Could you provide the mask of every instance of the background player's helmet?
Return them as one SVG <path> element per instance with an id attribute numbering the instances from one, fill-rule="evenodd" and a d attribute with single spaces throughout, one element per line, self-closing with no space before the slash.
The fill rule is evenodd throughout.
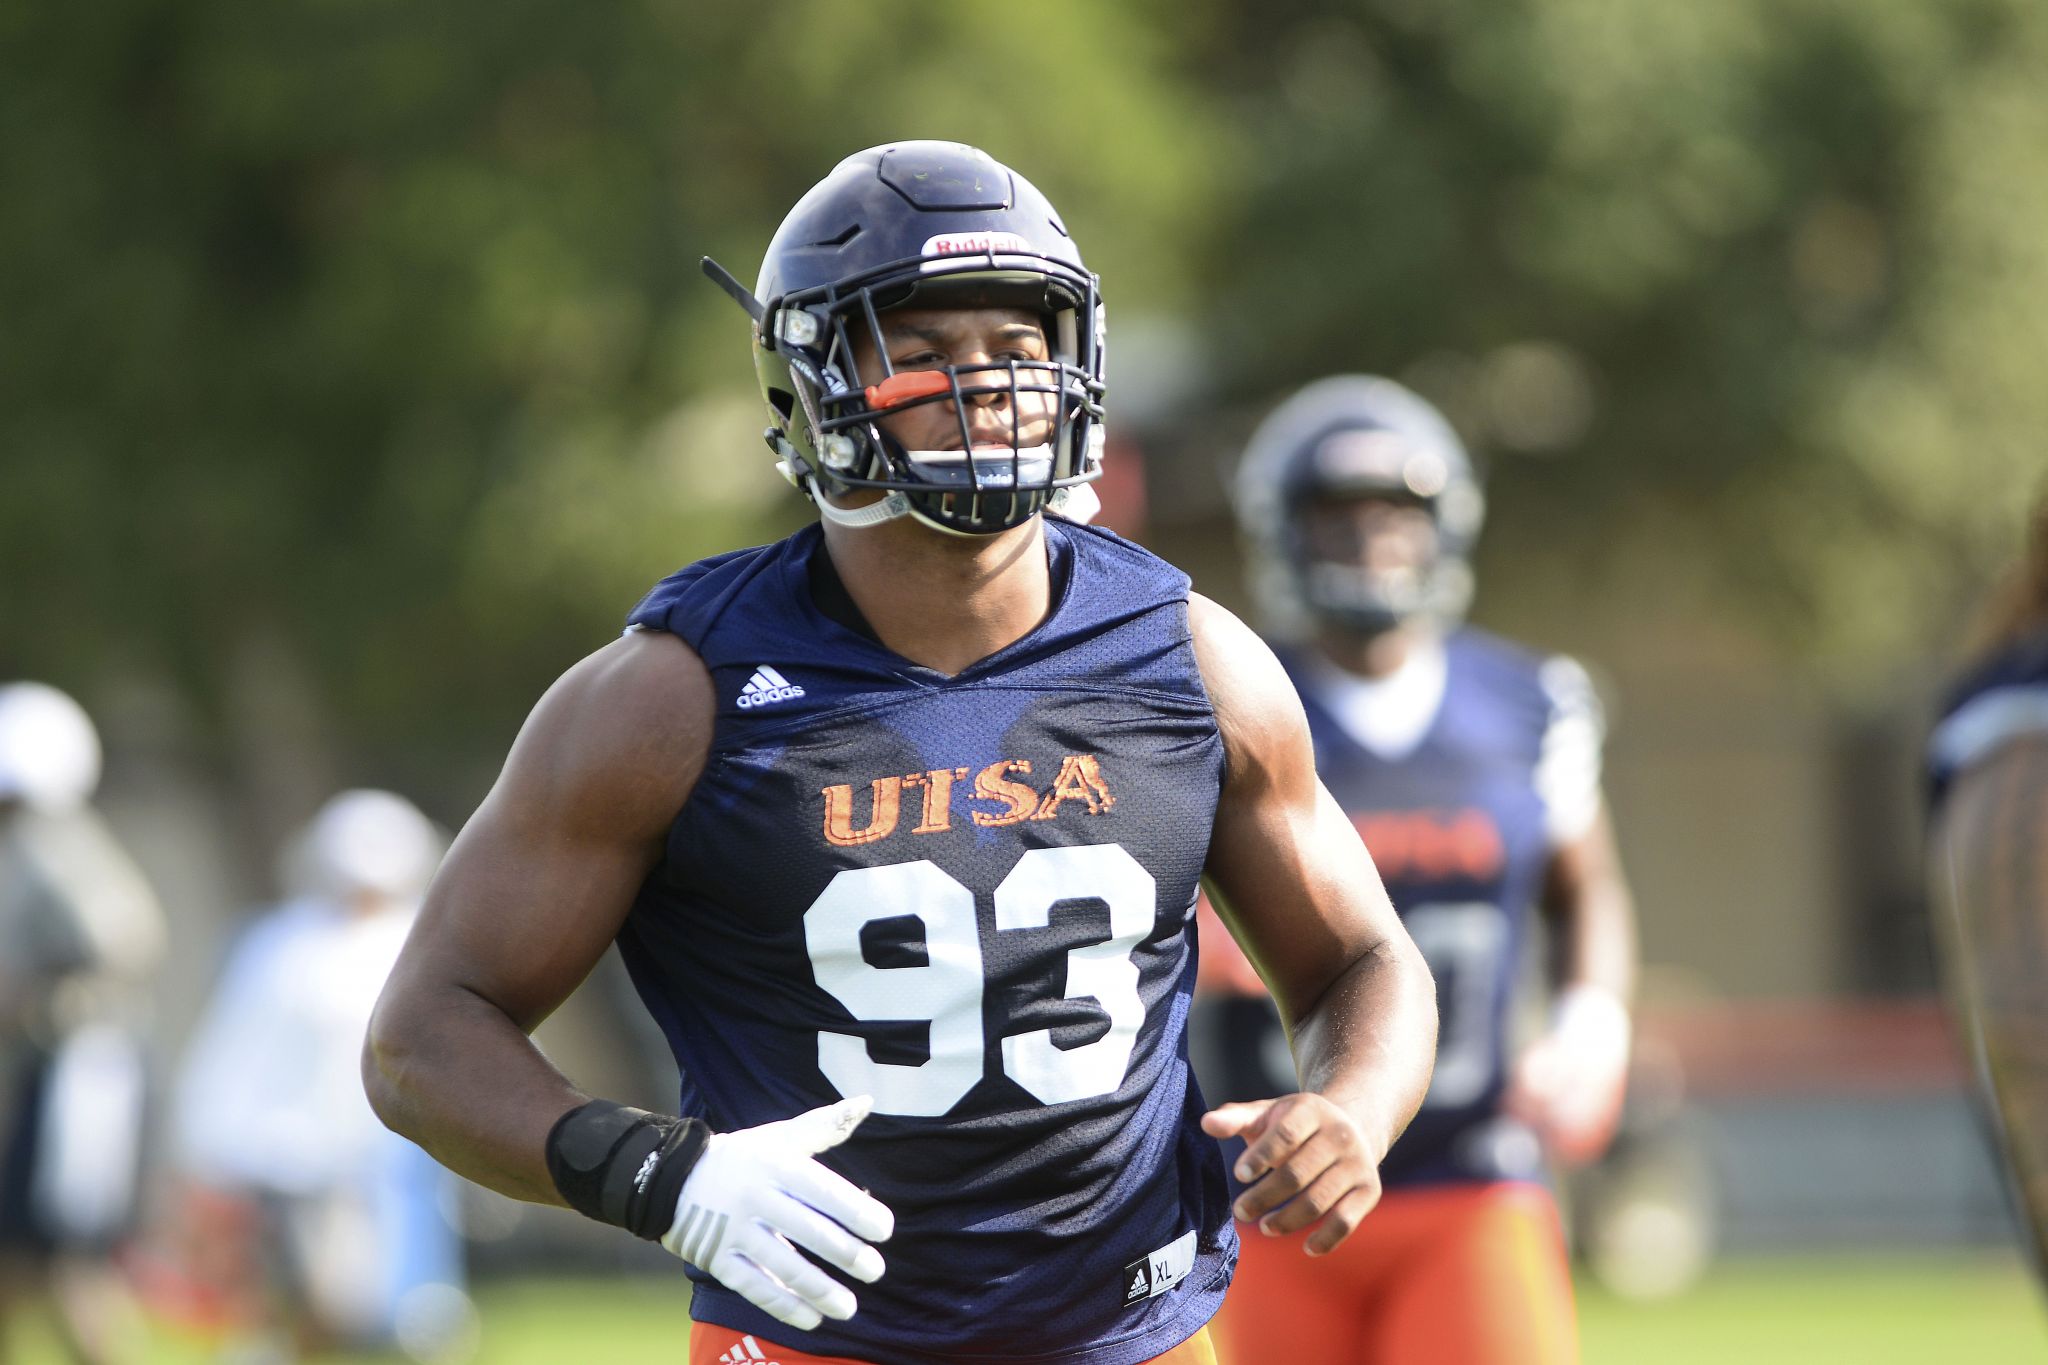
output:
<path id="1" fill-rule="evenodd" d="M 1297 631 L 1315 619 L 1370 635 L 1422 615 L 1449 623 L 1463 616 L 1473 588 L 1469 557 L 1484 516 L 1483 490 L 1471 457 L 1445 418 L 1429 403 L 1393 380 L 1368 376 L 1338 376 L 1313 383 L 1286 400 L 1261 423 L 1250 440 L 1236 479 L 1235 507 L 1249 544 L 1254 592 L 1274 628 Z M 1414 499 L 1427 509 L 1437 530 L 1437 556 L 1420 577 L 1389 577 L 1354 564 L 1314 559 L 1303 531 L 1303 512 L 1318 499 L 1368 496 L 1378 493 Z"/>
<path id="2" fill-rule="evenodd" d="M 327 801 L 287 847 L 280 871 L 289 893 L 345 902 L 364 893 L 407 902 L 422 894 L 438 866 L 445 844 L 437 827 L 408 800 L 387 791 L 355 788 L 338 794 Z"/>
<path id="3" fill-rule="evenodd" d="M 728 279 L 721 280 L 756 316 L 754 356 L 771 426 L 765 435 L 791 481 L 811 494 L 827 517 L 859 525 L 910 513 L 945 531 L 983 535 L 1017 525 L 1101 472 L 1104 319 L 1097 285 L 1052 205 L 1028 181 L 977 149 L 954 142 L 911 141 L 870 148 L 845 159 L 792 208 L 769 244 L 752 301 Z M 924 370 L 894 386 L 878 315 L 911 304 L 920 307 L 1018 307 L 1035 311 L 1044 322 L 1049 360 Z M 1006 450 L 910 452 L 883 432 L 876 418 L 911 405 L 952 402 L 964 414 L 963 397 L 1004 391 L 1026 393 L 1053 394 L 1053 436 L 1047 444 Z M 830 507 L 821 493 L 858 488 L 886 490 L 886 501 L 850 514 Z M 860 374 L 850 348 L 864 328 L 883 372 Z"/>
<path id="4" fill-rule="evenodd" d="M 0 687 L 0 803 L 19 802 L 35 810 L 60 813 L 82 806 L 97 787 L 101 769 L 101 749 L 97 733 L 83 709 L 65 693 L 41 683 L 19 682 Z"/>

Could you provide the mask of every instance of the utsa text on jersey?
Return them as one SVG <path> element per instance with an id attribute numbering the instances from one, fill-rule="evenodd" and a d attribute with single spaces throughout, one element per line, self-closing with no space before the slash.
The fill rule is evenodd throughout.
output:
<path id="1" fill-rule="evenodd" d="M 969 811 L 970 823 L 984 828 L 1055 819 L 1070 801 L 1079 803 L 1090 816 L 1103 814 L 1116 804 L 1095 754 L 1064 755 L 1050 785 L 1043 792 L 1017 777 L 1032 775 L 1033 765 L 1029 759 L 1000 759 L 974 772 L 971 800 L 987 803 L 994 808 Z M 953 828 L 953 796 L 956 784 L 966 782 L 970 768 L 956 767 L 872 778 L 869 782 L 869 818 L 863 826 L 854 826 L 856 782 L 823 787 L 823 835 L 827 843 L 841 848 L 874 843 L 897 832 L 906 790 L 919 791 L 919 822 L 907 831 L 913 835 L 944 833 Z"/>

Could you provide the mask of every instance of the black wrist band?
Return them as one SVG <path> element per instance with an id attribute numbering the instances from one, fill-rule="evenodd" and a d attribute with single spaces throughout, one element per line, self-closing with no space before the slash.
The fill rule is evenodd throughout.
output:
<path id="1" fill-rule="evenodd" d="M 546 1163 L 555 1187 L 569 1205 L 590 1218 L 624 1228 L 645 1240 L 659 1240 L 671 1225 L 683 1185 L 712 1133 L 702 1121 L 665 1116 L 595 1099 L 564 1115 L 550 1130 L 546 1144 Z"/>

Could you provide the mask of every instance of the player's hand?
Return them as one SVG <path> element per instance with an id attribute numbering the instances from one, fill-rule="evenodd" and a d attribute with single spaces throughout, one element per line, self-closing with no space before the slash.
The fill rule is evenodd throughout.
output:
<path id="1" fill-rule="evenodd" d="M 1240 1220 L 1257 1222 L 1267 1235 L 1283 1235 L 1317 1225 L 1305 1248 L 1309 1255 L 1327 1254 L 1344 1241 L 1380 1199 L 1379 1152 L 1372 1151 L 1354 1119 L 1334 1101 L 1315 1093 L 1298 1093 L 1270 1100 L 1225 1104 L 1203 1116 L 1202 1129 L 1215 1138 L 1243 1137 L 1248 1146 L 1233 1170 L 1239 1182 L 1252 1186 L 1238 1198 L 1233 1211 Z"/>
<path id="2" fill-rule="evenodd" d="M 884 1273 L 883 1259 L 870 1243 L 889 1239 L 894 1217 L 888 1208 L 812 1158 L 844 1141 L 872 1110 L 872 1098 L 860 1096 L 818 1108 L 793 1118 L 710 1137 L 683 1186 L 673 1223 L 661 1244 L 780 1321 L 808 1332 L 826 1317 L 847 1320 L 858 1308 L 854 1294 L 799 1254 L 798 1245 L 862 1283 L 872 1283 Z"/>
<path id="3" fill-rule="evenodd" d="M 1566 1165 L 1583 1165 L 1597 1158 L 1611 1142 L 1621 1117 L 1630 1051 L 1630 1024 L 1626 1006 L 1609 991 L 1584 985 L 1567 991 L 1556 1002 L 1551 1029 L 1524 1052 L 1514 1069 L 1505 1103 L 1506 1111 L 1534 1129 L 1552 1155 Z"/>

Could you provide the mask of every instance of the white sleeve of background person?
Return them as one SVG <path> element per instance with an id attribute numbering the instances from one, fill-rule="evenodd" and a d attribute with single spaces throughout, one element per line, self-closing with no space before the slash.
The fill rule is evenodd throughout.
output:
<path id="1" fill-rule="evenodd" d="M 338 943 L 333 917 L 314 904 L 301 901 L 270 914 L 249 928 L 232 952 L 179 1072 L 174 1102 L 174 1133 L 180 1159 L 194 1176 L 218 1183 L 288 1193 L 312 1193 L 349 1176 L 362 1157 L 364 1125 L 335 1121 L 339 1089 L 348 1086 L 359 1099 L 359 1029 L 350 1048 L 338 1047 L 334 1005 L 337 990 L 355 987 L 331 980 L 347 956 Z"/>
<path id="2" fill-rule="evenodd" d="M 247 1153 L 263 1144 L 264 1112 L 270 1107 L 262 1085 L 270 1069 L 263 1055 L 282 1021 L 274 1019 L 265 987 L 271 976 L 269 960 L 283 948 L 286 927 L 274 912 L 249 925 L 235 938 L 175 1071 L 170 1096 L 170 1126 L 174 1160 L 189 1174 L 216 1184 L 241 1184 L 251 1175 Z"/>
<path id="3" fill-rule="evenodd" d="M 163 913 L 145 878 L 95 813 L 83 809 L 33 817 L 23 847 L 48 886 L 51 908 L 64 919 L 63 932 L 76 946 L 81 968 L 138 983 L 154 971 L 165 951 L 166 933 Z"/>
<path id="4" fill-rule="evenodd" d="M 39 1161 L 34 1173 L 32 1197 L 46 1224 L 79 1241 L 102 1238 L 118 1233 L 132 1212 L 139 1169 L 144 1110 L 145 1076 L 141 1043 L 127 1030 L 109 1022 L 90 1024 L 64 1037 L 55 1052 L 40 1122 Z"/>
<path id="5" fill-rule="evenodd" d="M 1554 849 L 1577 840 L 1591 828 L 1601 809 L 1601 775 L 1605 722 L 1597 694 L 1585 670 L 1576 661 L 1558 655 L 1543 663 L 1538 678 L 1552 709 L 1541 744 L 1534 781 L 1544 809 L 1549 842 Z"/>

